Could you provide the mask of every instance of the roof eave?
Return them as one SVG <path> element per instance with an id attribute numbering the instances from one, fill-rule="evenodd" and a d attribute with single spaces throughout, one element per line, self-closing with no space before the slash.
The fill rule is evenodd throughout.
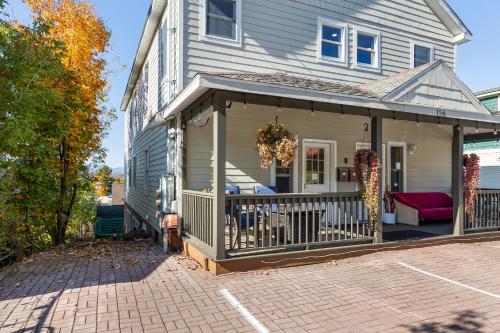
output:
<path id="1" fill-rule="evenodd" d="M 185 90 L 174 99 L 163 111 L 162 116 L 165 120 L 173 117 L 187 108 L 200 97 L 209 90 L 219 90 L 230 91 L 245 94 L 252 94 L 274 96 L 282 98 L 298 99 L 337 104 L 342 104 L 348 106 L 356 106 L 369 108 L 402 112 L 406 112 L 428 116 L 436 116 L 436 108 L 431 106 L 407 104 L 400 102 L 380 100 L 376 98 L 371 98 L 359 96 L 345 95 L 322 91 L 317 91 L 308 89 L 273 85 L 257 82 L 252 82 L 243 80 L 224 78 L 203 74 L 197 74 Z M 442 109 L 448 113 L 450 118 L 468 121 L 482 122 L 496 124 L 500 124 L 500 117 L 490 114 L 469 112 L 450 109 Z"/>
<path id="2" fill-rule="evenodd" d="M 140 40 L 129 76 L 127 84 L 121 104 L 121 110 L 125 111 L 127 107 L 134 88 L 148 54 L 150 46 L 162 17 L 168 1 L 166 0 L 152 0 L 152 1 Z"/>
<path id="3" fill-rule="evenodd" d="M 466 25 L 448 3 L 444 0 L 426 0 L 430 7 L 441 20 L 453 36 L 453 42 L 457 44 L 462 44 L 467 42 L 471 40 L 473 35 Z"/>

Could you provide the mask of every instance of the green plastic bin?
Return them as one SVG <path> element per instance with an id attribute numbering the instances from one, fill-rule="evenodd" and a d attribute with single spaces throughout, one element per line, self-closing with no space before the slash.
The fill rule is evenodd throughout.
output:
<path id="1" fill-rule="evenodd" d="M 96 222 L 94 230 L 95 230 L 95 237 L 98 238 L 112 237 L 114 234 L 119 235 L 123 234 L 124 220 L 123 216 L 118 218 L 98 218 Z"/>

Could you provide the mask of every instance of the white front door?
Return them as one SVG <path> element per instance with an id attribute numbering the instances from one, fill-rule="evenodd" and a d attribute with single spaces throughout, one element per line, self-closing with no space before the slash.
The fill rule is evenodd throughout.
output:
<path id="1" fill-rule="evenodd" d="M 334 142 L 329 142 L 317 140 L 304 140 L 302 157 L 303 161 L 303 173 L 302 178 L 303 188 L 303 192 L 310 193 L 327 193 L 332 191 L 331 184 L 331 175 L 333 168 L 332 163 L 332 159 L 335 155 L 334 151 L 335 147 Z"/>

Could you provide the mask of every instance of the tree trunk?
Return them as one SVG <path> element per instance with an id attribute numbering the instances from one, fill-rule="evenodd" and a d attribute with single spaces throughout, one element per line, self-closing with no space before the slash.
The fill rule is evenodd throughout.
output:
<path id="1" fill-rule="evenodd" d="M 65 234 L 67 221 L 66 220 L 64 212 L 65 212 L 65 202 L 67 190 L 67 186 L 68 172 L 69 167 L 68 162 L 68 146 L 66 140 L 63 139 L 60 149 L 60 186 L 57 209 L 56 226 L 56 232 L 55 243 L 56 245 L 63 244 L 65 240 Z"/>

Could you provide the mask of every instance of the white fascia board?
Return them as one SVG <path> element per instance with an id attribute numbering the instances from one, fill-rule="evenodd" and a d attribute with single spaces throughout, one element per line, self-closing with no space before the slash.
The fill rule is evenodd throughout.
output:
<path id="1" fill-rule="evenodd" d="M 162 118 L 166 119 L 170 119 L 174 117 L 194 102 L 206 92 L 210 89 L 206 83 L 202 84 L 202 77 L 198 74 L 181 93 L 175 97 L 175 99 L 169 104 L 168 104 L 162 112 Z"/>
<path id="2" fill-rule="evenodd" d="M 441 114 L 446 113 L 446 118 L 458 119 L 469 121 L 485 122 L 493 124 L 500 124 L 500 117 L 489 114 L 460 111 L 452 109 L 440 108 L 422 105 L 410 104 L 406 104 L 402 102 L 388 101 L 384 101 L 374 98 L 369 98 L 360 96 L 344 95 L 299 88 L 270 85 L 265 83 L 247 81 L 200 74 L 198 74 L 183 92 L 163 111 L 163 119 L 171 118 L 178 113 L 181 112 L 210 89 L 217 90 L 230 91 L 245 94 L 252 94 L 263 95 L 317 102 L 384 110 L 409 113 L 437 117 Z"/>
<path id="3" fill-rule="evenodd" d="M 146 21 L 136 53 L 122 101 L 120 109 L 125 112 L 134 88 L 148 54 L 151 45 L 156 33 L 159 23 L 160 23 L 168 1 L 166 0 L 153 0 Z"/>

